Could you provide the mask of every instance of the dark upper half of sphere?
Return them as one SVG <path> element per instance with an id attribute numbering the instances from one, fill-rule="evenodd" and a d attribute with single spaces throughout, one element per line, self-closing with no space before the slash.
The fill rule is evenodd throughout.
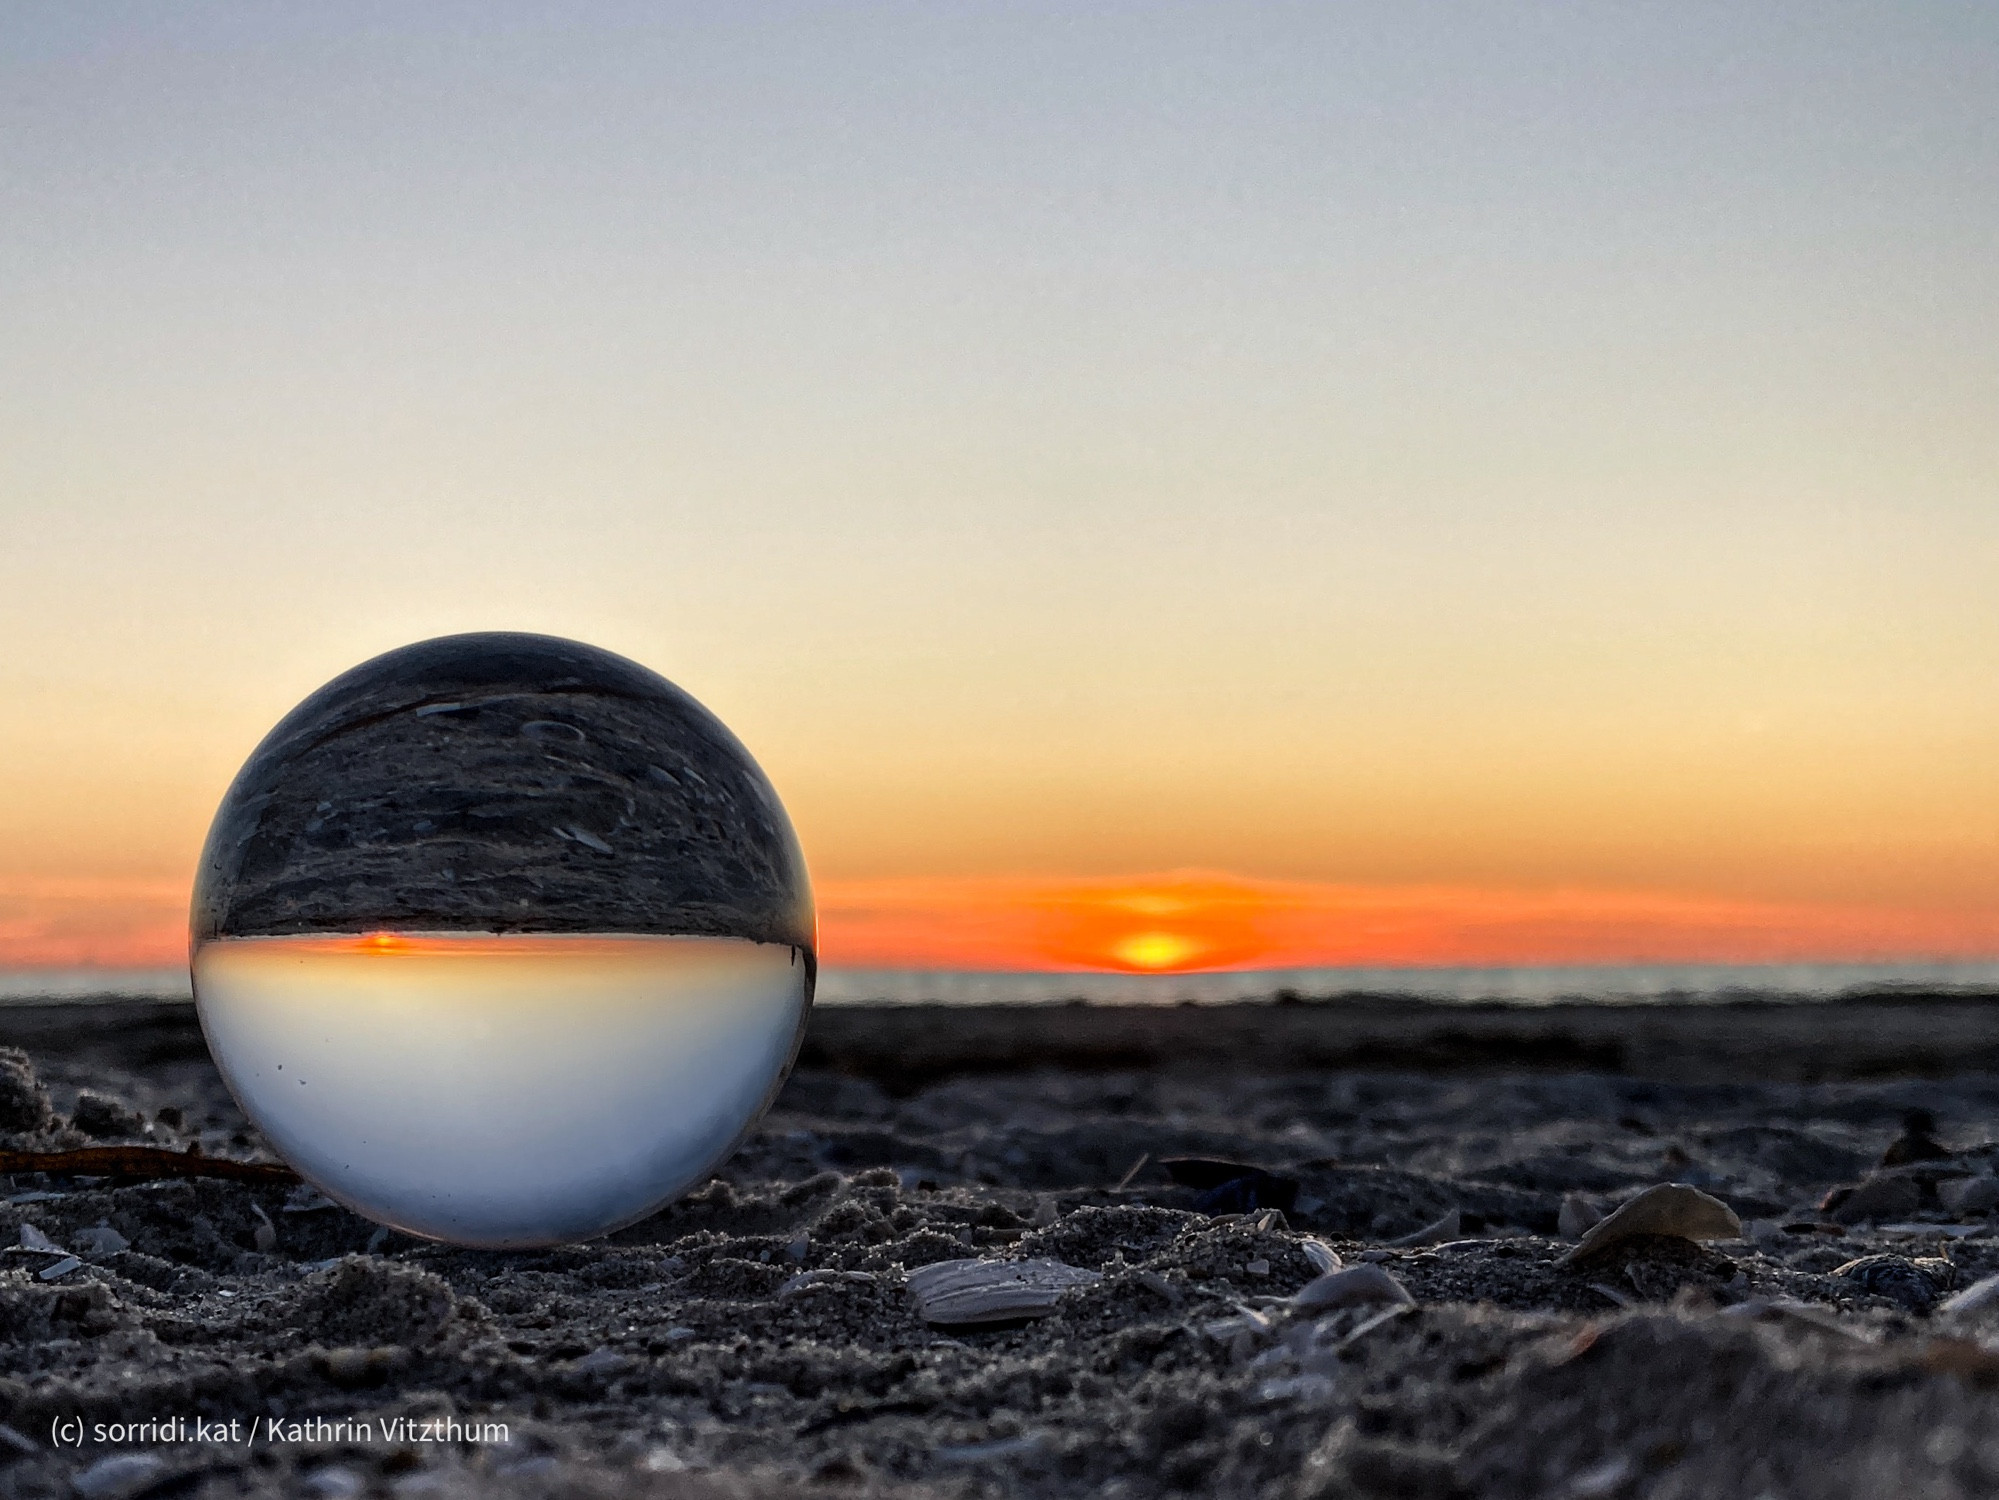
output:
<path id="1" fill-rule="evenodd" d="M 687 693 L 633 661 L 581 643 L 530 634 L 482 633 L 438 638 L 384 654 L 336 678 L 289 713 L 255 750 L 226 795 L 209 833 L 194 893 L 193 938 L 398 930 L 714 935 L 813 946 L 812 901 L 793 830 L 771 786 L 737 738 Z"/>

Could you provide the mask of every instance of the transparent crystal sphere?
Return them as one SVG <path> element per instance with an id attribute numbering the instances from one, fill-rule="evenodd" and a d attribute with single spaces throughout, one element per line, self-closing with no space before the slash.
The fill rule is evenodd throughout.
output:
<path id="1" fill-rule="evenodd" d="M 421 642 L 363 663 L 304 700 L 258 746 L 223 799 L 205 845 L 193 900 L 191 967 L 201 1020 L 212 1054 L 235 1098 L 273 1146 L 306 1179 L 364 1216 L 414 1235 L 468 1245 L 515 1247 L 588 1239 L 647 1216 L 706 1178 L 766 1108 L 792 1062 L 812 999 L 816 967 L 813 904 L 801 852 L 777 795 L 741 743 L 691 697 L 639 664 L 579 642 L 487 632 Z"/>

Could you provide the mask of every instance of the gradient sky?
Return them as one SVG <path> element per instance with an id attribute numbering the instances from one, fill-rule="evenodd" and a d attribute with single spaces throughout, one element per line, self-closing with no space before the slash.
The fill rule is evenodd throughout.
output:
<path id="1" fill-rule="evenodd" d="M 1357 960 L 1999 952 L 1999 9 L 1987 4 L 1200 5 L 221 5 L 10 6 L 0 36 L 0 964 L 171 957 L 195 851 L 228 778 L 266 728 L 325 678 L 382 649 L 454 629 L 544 629 L 626 652 L 680 682 L 737 728 L 786 796 L 822 888 L 834 960 L 1113 962 L 1122 927 L 1079 957 L 1051 927 L 944 943 L 945 912 L 1095 910 L 1134 891 L 1260 891 L 1302 929 L 1257 951 Z M 1355 939 L 1381 902 L 1469 926 L 1475 940 Z M 1512 912 L 1541 945 L 1475 941 L 1482 916 Z M 1546 936 L 1550 901 L 1596 936 Z"/>

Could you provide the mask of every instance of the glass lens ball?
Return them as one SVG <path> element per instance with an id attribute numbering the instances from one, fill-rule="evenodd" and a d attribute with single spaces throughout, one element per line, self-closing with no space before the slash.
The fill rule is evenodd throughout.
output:
<path id="1" fill-rule="evenodd" d="M 200 1018 L 216 1063 L 242 1109 L 300 1175 L 365 1217 L 417 1236 L 480 1247 L 520 1247 L 593 1238 L 648 1215 L 705 1179 L 765 1109 L 787 1072 L 802 1034 L 816 979 L 814 910 L 801 851 L 776 793 L 741 743 L 689 695 L 637 663 L 588 645 L 531 634 L 483 633 L 429 640 L 382 655 L 334 679 L 287 715 L 255 750 L 220 804 L 203 853 L 192 906 L 191 965 Z"/>

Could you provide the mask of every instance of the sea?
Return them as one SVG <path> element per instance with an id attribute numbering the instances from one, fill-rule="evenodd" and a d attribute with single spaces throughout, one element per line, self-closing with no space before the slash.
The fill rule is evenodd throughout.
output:
<path id="1" fill-rule="evenodd" d="M 875 1004 L 1044 1005 L 1077 1003 L 1116 1005 L 1216 1004 L 1371 996 L 1422 999 L 1443 1003 L 1507 1003 L 1527 1006 L 1582 1002 L 1607 1004 L 1720 1003 L 1752 999 L 1806 1003 L 1864 994 L 1942 993 L 1999 998 L 1999 961 L 1891 962 L 1887 963 L 1799 963 L 1744 965 L 1586 965 L 1531 967 L 1400 967 L 1237 970 L 1163 974 L 1031 971 L 961 971 L 826 967 L 820 974 L 816 1003 L 832 1005 Z M 100 1001 L 137 998 L 191 1000 L 187 970 L 175 969 L 31 969 L 0 971 L 0 1004 Z"/>

